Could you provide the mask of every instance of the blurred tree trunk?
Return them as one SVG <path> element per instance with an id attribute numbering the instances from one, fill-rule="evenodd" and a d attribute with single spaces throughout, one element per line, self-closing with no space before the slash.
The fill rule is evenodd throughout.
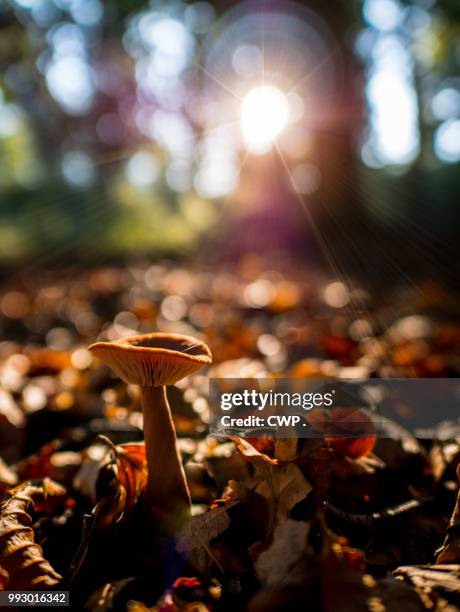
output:
<path id="1" fill-rule="evenodd" d="M 360 187 L 359 164 L 359 143 L 362 136 L 365 119 L 364 69 L 358 62 L 353 51 L 353 40 L 360 18 L 360 4 L 338 0 L 326 3 L 319 0 L 312 0 L 303 4 L 318 14 L 323 20 L 334 37 L 337 51 L 338 79 L 335 98 L 332 104 L 332 115 L 316 135 L 314 146 L 322 178 L 321 185 L 315 200 L 313 213 L 330 259 L 334 260 L 337 271 L 360 274 L 365 269 L 360 246 L 370 229 L 371 221 Z"/>

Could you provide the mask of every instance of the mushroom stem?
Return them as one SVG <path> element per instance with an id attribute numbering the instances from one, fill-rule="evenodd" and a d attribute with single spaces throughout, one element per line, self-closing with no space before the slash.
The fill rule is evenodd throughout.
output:
<path id="1" fill-rule="evenodd" d="M 141 387 L 142 404 L 144 423 L 144 434 L 148 473 L 147 498 L 152 507 L 162 510 L 173 510 L 182 513 L 189 513 L 191 504 L 190 494 L 181 460 L 180 454 L 176 446 L 176 433 L 167 397 L 165 385 L 156 387 Z"/>

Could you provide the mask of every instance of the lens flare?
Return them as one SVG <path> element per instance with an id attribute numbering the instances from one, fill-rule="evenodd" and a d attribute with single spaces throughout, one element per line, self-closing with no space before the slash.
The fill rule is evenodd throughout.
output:
<path id="1" fill-rule="evenodd" d="M 261 155 L 267 153 L 272 147 L 273 142 L 287 124 L 289 117 L 289 105 L 286 95 L 279 89 L 268 84 L 251 89 L 243 100 L 241 107 L 241 128 L 246 147 L 250 152 Z"/>

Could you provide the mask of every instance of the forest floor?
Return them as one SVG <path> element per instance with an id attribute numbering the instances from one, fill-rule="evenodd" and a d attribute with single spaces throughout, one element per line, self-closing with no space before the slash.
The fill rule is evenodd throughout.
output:
<path id="1" fill-rule="evenodd" d="M 77 609 L 142 611 L 271 610 L 455 610 L 460 608 L 460 534 L 457 468 L 460 462 L 460 422 L 444 423 L 423 441 L 387 418 L 383 431 L 357 446 L 355 438 L 336 444 L 325 435 L 310 439 L 241 438 L 217 439 L 208 434 L 208 378 L 457 378 L 460 371 L 460 325 L 453 298 L 432 283 L 390 292 L 377 298 L 361 287 L 350 287 L 336 279 L 326 280 L 286 264 L 270 270 L 258 258 L 248 258 L 231 269 L 214 270 L 165 262 L 24 273 L 10 279 L 0 290 L 2 340 L 0 350 L 0 580 L 3 590 L 70 590 L 71 605 Z M 206 341 L 213 353 L 213 363 L 169 388 L 170 403 L 192 499 L 192 519 L 177 530 L 162 516 L 152 519 L 145 500 L 146 468 L 139 389 L 120 380 L 86 348 L 97 339 L 115 340 L 155 330 L 190 335 Z"/>

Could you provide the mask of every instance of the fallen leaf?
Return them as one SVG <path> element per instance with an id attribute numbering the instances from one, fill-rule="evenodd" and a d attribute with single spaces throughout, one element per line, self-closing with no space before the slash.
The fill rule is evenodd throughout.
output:
<path id="1" fill-rule="evenodd" d="M 249 460 L 256 465 L 265 464 L 263 463 L 275 465 L 278 461 L 269 457 L 268 455 L 256 449 L 254 445 L 251 444 L 247 441 L 240 437 L 236 436 L 227 435 L 228 438 L 232 440 L 235 444 L 238 451 L 245 457 Z"/>
<path id="2" fill-rule="evenodd" d="M 439 609 L 457 609 L 460 604 L 460 565 L 456 564 L 443 564 L 441 565 L 411 566 L 403 566 L 396 568 L 393 573 L 396 577 L 404 580 L 414 586 L 416 590 L 427 602 L 427 608 L 433 608 L 433 605 L 439 604 Z M 454 604 L 456 607 L 448 608 L 446 604 Z M 441 606 L 443 600 L 445 608 Z"/>
<path id="3" fill-rule="evenodd" d="M 60 583 L 61 577 L 44 558 L 42 549 L 34 540 L 34 532 L 30 525 L 32 521 L 31 514 L 36 511 L 50 511 L 56 504 L 60 502 L 65 494 L 65 488 L 45 477 L 44 481 L 32 482 L 27 482 L 9 491 L 0 506 L 0 556 L 2 568 L 8 572 L 8 589 L 13 590 L 44 589 L 53 587 Z"/>
<path id="4" fill-rule="evenodd" d="M 187 528 L 180 537 L 176 546 L 176 550 L 181 553 L 186 555 L 187 559 L 195 569 L 201 573 L 206 574 L 210 559 L 216 561 L 210 549 L 210 542 L 224 531 L 230 526 L 230 518 L 227 511 L 237 503 L 236 501 L 231 501 L 220 507 L 212 509 L 209 511 L 200 515 L 192 517 Z"/>
<path id="5" fill-rule="evenodd" d="M 124 493 L 118 496 L 124 499 L 124 506 L 121 510 L 122 514 L 131 511 L 136 504 L 147 483 L 147 469 L 145 443 L 133 443 L 117 445 L 113 444 L 109 439 L 104 436 L 99 436 L 100 440 L 107 444 L 111 452 L 116 465 L 118 482 Z"/>
<path id="6" fill-rule="evenodd" d="M 287 517 L 292 508 L 309 494 L 312 488 L 300 469 L 292 462 L 280 463 L 277 459 L 273 459 L 262 453 L 242 438 L 232 437 L 238 450 L 254 467 L 256 475 L 250 484 L 256 493 L 260 494 L 269 501 L 271 510 L 271 518 L 269 530 L 280 520 Z"/>
<path id="7" fill-rule="evenodd" d="M 275 458 L 281 461 L 291 461 L 295 459 L 297 455 L 297 438 L 280 438 L 276 441 L 275 450 Z"/>
<path id="8" fill-rule="evenodd" d="M 256 574 L 258 578 L 264 586 L 268 586 L 279 584 L 292 577 L 293 568 L 305 556 L 307 547 L 307 537 L 310 530 L 310 523 L 288 519 L 275 528 L 271 545 L 259 555 L 255 565 Z"/>
<path id="9" fill-rule="evenodd" d="M 311 484 L 307 481 L 299 468 L 293 463 L 278 465 L 270 465 L 270 478 L 261 481 L 255 489 L 255 491 L 267 499 L 271 504 L 274 524 L 287 517 L 294 506 L 305 498 L 312 490 Z"/>

